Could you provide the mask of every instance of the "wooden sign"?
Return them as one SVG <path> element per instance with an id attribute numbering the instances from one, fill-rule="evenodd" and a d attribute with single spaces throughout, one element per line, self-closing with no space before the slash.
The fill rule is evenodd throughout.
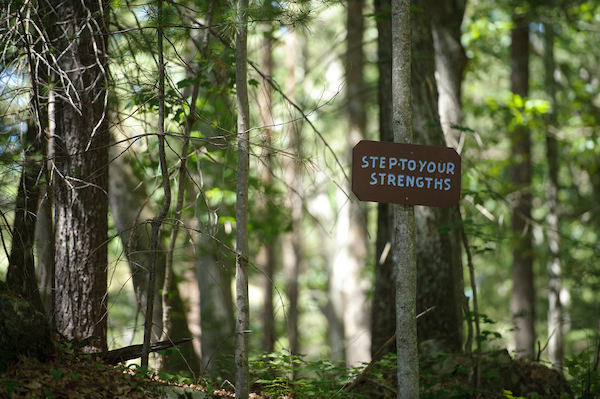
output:
<path id="1" fill-rule="evenodd" d="M 359 200 L 366 201 L 412 205 L 422 205 L 438 207 L 452 207 L 460 201 L 461 185 L 461 158 L 453 148 L 448 147 L 428 146 L 362 140 L 353 148 L 352 183 L 352 190 Z"/>

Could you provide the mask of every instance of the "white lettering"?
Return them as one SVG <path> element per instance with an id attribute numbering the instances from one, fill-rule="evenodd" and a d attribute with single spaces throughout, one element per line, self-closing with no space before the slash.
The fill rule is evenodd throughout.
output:
<path id="1" fill-rule="evenodd" d="M 414 187 L 415 183 L 415 177 L 413 176 L 406 176 L 406 187 Z"/>
<path id="2" fill-rule="evenodd" d="M 454 170 L 455 166 L 454 163 L 450 162 L 448 162 L 447 165 L 447 174 L 451 174 L 454 175 Z"/>
<path id="3" fill-rule="evenodd" d="M 444 173 L 446 167 L 446 163 L 439 163 L 438 161 L 438 173 Z"/>
<path id="4" fill-rule="evenodd" d="M 435 172 L 436 168 L 436 166 L 435 162 L 429 162 L 427 166 L 427 172 L 431 173 Z"/>
<path id="5" fill-rule="evenodd" d="M 387 185 L 391 185 L 396 186 L 395 175 L 390 173 L 389 175 L 388 173 Z"/>
<path id="6" fill-rule="evenodd" d="M 445 180 L 444 178 L 444 182 L 446 186 L 444 190 L 446 191 L 450 190 L 451 186 L 451 180 L 450 178 L 446 178 Z"/>
<path id="7" fill-rule="evenodd" d="M 363 162 L 361 166 L 361 168 L 367 168 L 369 165 L 369 163 L 367 159 L 367 156 L 366 155 L 362 157 L 362 162 Z"/>
<path id="8" fill-rule="evenodd" d="M 436 178 L 434 184 L 434 189 L 438 190 L 436 189 L 442 190 L 442 186 L 443 180 L 441 179 Z"/>
<path id="9" fill-rule="evenodd" d="M 386 157 L 380 157 L 379 169 L 380 168 L 385 168 L 385 163 Z"/>
<path id="10" fill-rule="evenodd" d="M 378 184 L 377 183 L 376 173 L 374 171 L 371 175 L 371 180 L 369 184 L 372 185 Z"/>
<path id="11" fill-rule="evenodd" d="M 424 186 L 423 177 L 417 177 L 416 179 L 416 183 L 417 187 L 422 188 Z"/>
<path id="12" fill-rule="evenodd" d="M 384 185 L 385 178 L 386 174 L 384 173 L 379 173 L 380 179 L 381 177 L 381 183 L 379 184 Z"/>
<path id="13" fill-rule="evenodd" d="M 401 163 L 401 169 L 404 170 L 405 170 L 405 164 L 407 161 L 407 159 L 401 158 L 399 160 Z"/>
<path id="14" fill-rule="evenodd" d="M 390 170 L 393 166 L 397 165 L 397 159 L 392 157 L 390 157 L 389 160 L 389 168 Z"/>
<path id="15" fill-rule="evenodd" d="M 431 188 L 431 181 L 434 179 L 430 177 L 426 177 L 424 178 L 427 182 L 427 188 Z"/>
<path id="16" fill-rule="evenodd" d="M 372 167 L 375 168 L 375 164 L 378 158 L 377 156 L 370 156 L 370 158 L 372 161 Z"/>
<path id="17" fill-rule="evenodd" d="M 414 171 L 416 168 L 416 162 L 413 160 L 409 160 L 408 163 L 408 168 L 410 171 Z"/>
<path id="18" fill-rule="evenodd" d="M 398 175 L 397 178 L 397 185 L 400 187 L 404 187 L 403 178 L 404 180 L 404 175 Z"/>
<path id="19" fill-rule="evenodd" d="M 427 161 L 423 161 L 419 160 L 418 163 L 419 161 L 420 168 L 419 172 L 421 172 L 422 173 L 427 163 Z"/>

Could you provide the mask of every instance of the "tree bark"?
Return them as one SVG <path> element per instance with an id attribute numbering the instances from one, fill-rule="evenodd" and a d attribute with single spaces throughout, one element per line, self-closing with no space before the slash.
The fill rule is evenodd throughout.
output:
<path id="1" fill-rule="evenodd" d="M 455 148 L 460 155 L 464 142 L 464 132 L 453 128 L 453 126 L 461 126 L 462 120 L 461 91 L 464 70 L 468 60 L 460 41 L 462 33 L 461 25 L 466 7 L 466 0 L 436 0 L 431 3 L 436 11 L 431 13 L 435 54 L 436 79 L 439 96 L 438 103 L 441 127 L 444 133 L 446 145 Z"/>
<path id="2" fill-rule="evenodd" d="M 393 254 L 394 250 L 393 208 L 391 204 L 383 203 L 378 203 L 378 211 L 375 262 L 375 279 L 372 303 L 372 321 L 371 328 L 372 332 L 371 355 L 375 354 L 395 332 L 395 284 L 396 272 Z M 380 141 L 394 142 L 392 123 L 392 63 L 391 0 L 375 0 L 375 11 L 378 34 L 378 68 L 379 72 L 378 91 Z M 396 353 L 395 343 L 387 347 L 386 352 Z"/>
<path id="3" fill-rule="evenodd" d="M 347 199 L 345 194 L 341 194 L 339 204 L 340 208 L 336 236 L 340 250 L 333 265 L 334 273 L 332 277 L 340 285 L 343 307 L 344 340 L 347 366 L 354 367 L 370 360 L 370 319 L 367 296 L 368 282 L 360 276 L 366 262 L 367 254 L 366 216 L 358 200 L 354 197 Z M 365 87 L 363 73 L 364 56 L 363 47 L 363 37 L 364 25 L 363 12 L 364 0 L 352 0 L 347 2 L 347 48 L 345 62 L 346 66 L 348 135 L 347 140 L 347 154 L 351 154 L 351 149 L 364 137 L 366 126 Z M 348 185 L 346 192 L 351 192 Z"/>
<path id="4" fill-rule="evenodd" d="M 417 262 L 414 207 L 406 205 L 394 205 L 395 257 L 397 263 L 396 290 L 396 329 L 398 398 L 419 398 L 419 372 L 417 342 L 416 302 L 417 284 Z M 393 122 L 394 142 L 412 144 L 413 130 L 411 95 L 411 5 L 410 0 L 392 0 L 392 81 L 393 103 Z"/>
<path id="5" fill-rule="evenodd" d="M 304 169 L 300 167 L 299 159 L 303 157 L 301 130 L 301 125 L 292 122 L 287 128 L 287 133 L 290 138 L 290 147 L 294 152 L 293 157 L 286 160 L 284 165 L 285 173 L 284 177 L 288 190 L 286 205 L 291 212 L 292 231 L 286 235 L 282 242 L 283 264 L 288 283 L 287 294 L 289 301 L 289 309 L 287 319 L 287 327 L 290 353 L 297 356 L 300 352 L 299 335 L 299 311 L 298 307 L 299 289 L 299 278 L 301 266 L 303 240 L 302 239 L 302 219 L 303 209 L 302 198 Z M 299 66 L 299 62 L 304 61 L 300 54 L 301 48 L 298 44 L 299 38 L 297 32 L 293 31 L 285 37 L 285 44 L 288 55 L 285 62 L 288 72 L 285 82 L 286 92 L 298 95 L 302 88 L 297 86 L 296 75 L 297 71 L 302 71 L 306 69 Z"/>
<path id="6" fill-rule="evenodd" d="M 209 214 L 210 218 L 203 232 L 196 237 L 198 254 L 197 277 L 200 297 L 201 348 L 203 372 L 224 378 L 232 381 L 236 372 L 222 372 L 228 369 L 226 365 L 234 348 L 234 341 L 233 337 L 235 329 L 233 298 L 231 287 L 233 273 L 226 266 L 232 259 L 220 253 L 219 245 L 212 239 L 217 231 L 217 225 L 216 214 L 204 208 L 200 208 L 197 213 L 200 215 Z"/>
<path id="7" fill-rule="evenodd" d="M 534 323 L 535 314 L 533 273 L 532 230 L 530 225 L 531 215 L 531 146 L 529 128 L 523 125 L 517 125 L 511 133 L 511 151 L 510 178 L 515 190 L 516 199 L 512 214 L 513 252 L 512 278 L 513 282 L 513 290 L 510 303 L 510 307 L 515 325 L 515 343 L 518 356 L 530 357 L 534 355 L 535 336 Z M 513 15 L 515 26 L 512 30 L 511 77 L 511 88 L 514 95 L 519 96 L 524 100 L 528 96 L 529 82 L 529 38 L 528 21 L 525 15 Z"/>
<path id="8" fill-rule="evenodd" d="M 559 184 L 558 180 L 559 160 L 558 141 L 549 128 L 556 125 L 556 85 L 554 77 L 555 66 L 554 55 L 554 38 L 553 23 L 545 24 L 545 44 L 544 63 L 546 92 L 551 108 L 546 118 L 547 127 L 546 134 L 546 157 L 548 161 L 548 169 L 547 195 L 548 213 L 546 217 L 547 227 L 547 241 L 550 254 L 548 264 L 549 279 L 548 302 L 548 352 L 552 367 L 562 373 L 563 359 L 563 314 L 560 296 L 561 292 L 561 278 L 562 274 L 561 257 L 560 216 L 558 206 L 558 196 Z"/>
<path id="9" fill-rule="evenodd" d="M 49 198 L 49 194 L 47 190 L 43 190 L 40 199 L 37 215 L 35 230 L 36 254 L 37 260 L 36 271 L 36 275 L 39 286 L 40 294 L 42 302 L 49 320 L 53 319 L 53 313 L 54 292 L 52 288 L 54 284 L 53 260 L 54 258 L 54 237 L 50 234 L 53 230 L 50 208 L 48 205 Z"/>
<path id="10" fill-rule="evenodd" d="M 276 265 L 276 254 L 277 236 L 269 235 L 266 242 L 259 252 L 259 263 L 264 266 L 262 280 L 264 300 L 263 309 L 263 342 L 262 349 L 267 353 L 273 353 L 276 338 L 275 333 L 274 305 L 273 300 L 273 281 Z M 261 159 L 262 163 L 259 167 L 259 174 L 264 190 L 268 192 L 273 183 L 272 141 L 273 137 L 273 132 L 270 126 L 274 123 L 272 116 L 272 85 L 264 79 L 258 94 L 259 120 L 262 127 L 262 140 L 263 146 Z M 271 32 L 265 32 L 262 46 L 262 70 L 265 76 L 271 78 L 273 72 L 272 53 L 273 36 Z M 268 218 L 269 206 L 266 202 L 259 211 Z M 271 200 L 267 194 L 264 202 Z"/>
<path id="11" fill-rule="evenodd" d="M 40 192 L 40 187 L 36 181 L 41 170 L 41 161 L 36 158 L 40 151 L 40 144 L 34 126 L 30 123 L 23 139 L 24 160 L 21 173 L 15 206 L 15 219 L 12 231 L 13 235 L 11 252 L 9 258 L 9 264 L 6 281 L 8 288 L 21 295 L 32 303 L 37 311 L 45 313 L 41 298 L 35 273 L 34 252 L 35 229 Z"/>
<path id="12" fill-rule="evenodd" d="M 244 399 L 249 398 L 249 374 L 248 351 L 249 309 L 248 286 L 248 265 L 249 261 L 248 236 L 248 196 L 249 174 L 249 109 L 247 79 L 247 18 L 248 0 L 237 0 L 236 33 L 236 99 L 238 114 L 237 126 L 238 164 L 237 168 L 236 209 L 236 334 L 235 342 L 236 387 L 236 397 Z"/>
<path id="13" fill-rule="evenodd" d="M 422 312 L 435 305 L 435 312 L 419 320 L 418 327 L 418 342 L 432 339 L 438 340 L 447 351 L 459 351 L 462 345 L 463 317 L 462 305 L 464 296 L 459 231 L 450 227 L 456 223 L 457 211 L 453 208 L 441 208 L 417 206 L 415 212 L 417 239 L 417 268 L 418 272 L 417 313 Z M 414 0 L 413 4 L 420 12 L 413 12 L 412 31 L 412 96 L 414 143 L 419 144 L 441 146 L 446 144 L 438 113 L 438 96 L 435 78 L 435 55 L 433 43 L 431 13 L 431 3 L 424 0 Z"/>
<path id="14" fill-rule="evenodd" d="M 109 137 L 106 115 L 106 90 L 108 83 L 106 51 L 107 25 L 107 10 L 101 8 L 99 2 L 85 3 L 75 0 L 54 2 L 60 24 L 55 25 L 52 39 L 59 60 L 62 85 L 57 85 L 55 158 L 56 172 L 55 234 L 56 282 L 56 323 L 58 331 L 68 338 L 84 339 L 90 336 L 99 337 L 92 346 L 97 350 L 106 350 L 106 317 L 108 202 L 108 149 Z"/>

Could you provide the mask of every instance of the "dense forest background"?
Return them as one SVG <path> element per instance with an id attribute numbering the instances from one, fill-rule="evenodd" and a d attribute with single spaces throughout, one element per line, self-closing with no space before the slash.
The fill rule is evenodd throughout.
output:
<path id="1" fill-rule="evenodd" d="M 153 313 L 152 341 L 195 337 L 180 355 L 151 358 L 151 365 L 161 369 L 212 373 L 231 379 L 236 326 L 236 262 L 242 229 L 247 230 L 249 327 L 245 333 L 251 357 L 263 352 L 298 355 L 307 360 L 339 360 L 352 367 L 368 361 L 395 332 L 393 235 L 389 205 L 359 202 L 350 190 L 351 150 L 360 139 L 392 141 L 390 3 L 385 1 L 326 1 L 252 2 L 243 10 L 248 22 L 247 59 L 236 54 L 237 6 L 223 1 L 115 1 L 108 2 L 4 1 L 0 31 L 0 191 L 1 231 L 0 278 L 46 313 L 55 329 L 68 339 L 97 336 L 97 351 L 142 343 L 147 309 Z M 597 348 L 600 313 L 599 288 L 600 108 L 600 3 L 592 0 L 412 1 L 413 47 L 412 75 L 414 143 L 454 147 L 462 158 L 462 197 L 458 206 L 448 209 L 416 207 L 418 280 L 417 313 L 429 310 L 418 322 L 418 342 L 437 342 L 439 350 L 508 348 L 515 357 L 530 356 L 561 370 L 564 358 Z M 249 154 L 247 226 L 235 223 L 240 181 L 239 155 Z M 240 60 L 247 61 L 248 118 L 242 142 L 239 119 Z M 148 279 L 156 270 L 156 292 L 149 295 Z"/>

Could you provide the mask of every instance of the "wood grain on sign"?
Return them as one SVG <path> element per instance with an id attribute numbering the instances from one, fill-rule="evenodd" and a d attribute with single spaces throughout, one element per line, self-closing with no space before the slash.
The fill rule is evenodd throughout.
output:
<path id="1" fill-rule="evenodd" d="M 452 207 L 460 201 L 461 185 L 461 158 L 453 148 L 447 147 L 416 145 L 362 140 L 353 148 L 352 183 L 352 190 L 359 200 L 365 201 L 411 205 L 421 205 L 439 207 Z"/>

